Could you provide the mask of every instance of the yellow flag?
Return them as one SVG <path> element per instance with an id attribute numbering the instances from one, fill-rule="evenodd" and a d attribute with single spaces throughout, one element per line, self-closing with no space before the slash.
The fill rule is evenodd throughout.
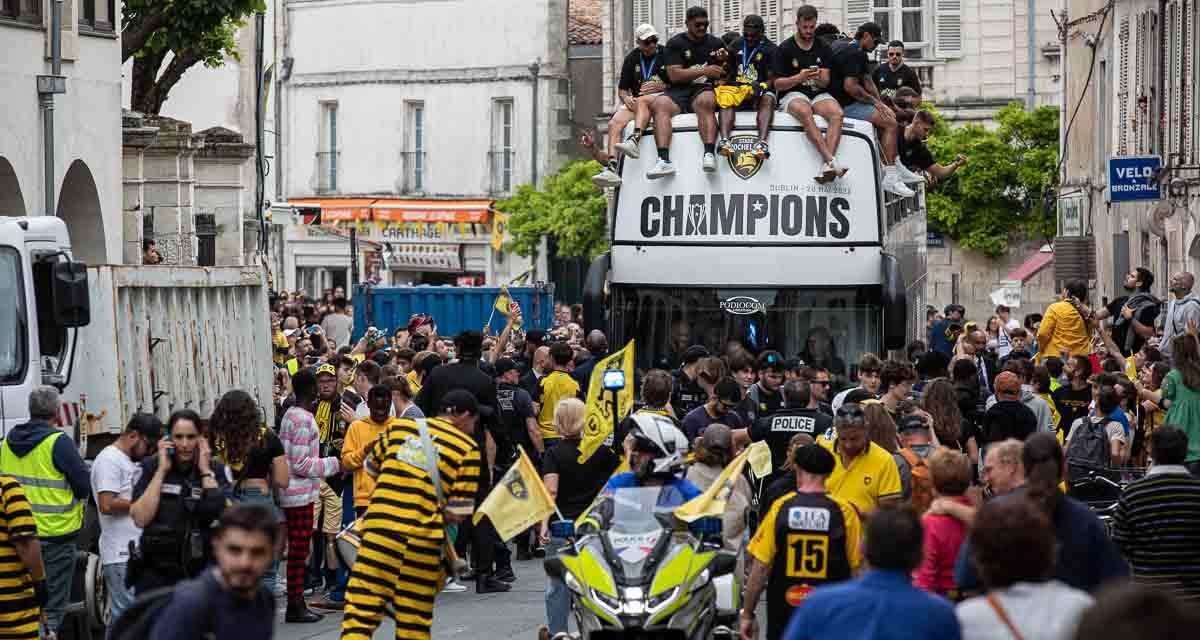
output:
<path id="1" fill-rule="evenodd" d="M 472 520 L 476 524 L 486 515 L 491 521 L 502 540 L 507 541 L 519 533 L 538 523 L 556 510 L 555 504 L 538 473 L 522 449 L 519 459 L 506 473 L 477 509 Z"/>
<path id="2" fill-rule="evenodd" d="M 508 226 L 509 214 L 494 211 L 493 215 L 490 244 L 493 250 L 498 252 L 502 250 L 504 239 Z"/>
<path id="3" fill-rule="evenodd" d="M 634 340 L 631 340 L 625 347 L 597 362 L 591 374 L 586 400 L 586 415 L 582 440 L 579 447 L 579 463 L 584 463 L 602 446 L 612 446 L 614 421 L 613 406 L 609 393 L 603 390 L 602 381 L 604 372 L 611 369 L 624 369 L 626 383 L 625 388 L 617 392 L 616 421 L 624 419 L 632 409 L 634 396 L 633 381 Z"/>
<path id="4" fill-rule="evenodd" d="M 699 496 L 675 509 L 675 516 L 688 523 L 706 517 L 720 517 L 725 512 L 727 499 L 744 467 L 750 459 L 762 455 L 760 451 L 765 450 L 769 460 L 769 449 L 765 442 L 759 441 L 742 451 L 721 473 L 708 489 Z"/>
<path id="5" fill-rule="evenodd" d="M 509 316 L 511 300 L 508 290 L 506 286 L 502 286 L 498 295 L 495 301 L 494 308 L 500 314 L 505 317 Z"/>
<path id="6" fill-rule="evenodd" d="M 768 445 L 762 440 L 751 445 L 748 459 L 752 473 L 756 478 L 761 479 L 771 474 L 773 470 L 772 464 L 771 453 Z"/>

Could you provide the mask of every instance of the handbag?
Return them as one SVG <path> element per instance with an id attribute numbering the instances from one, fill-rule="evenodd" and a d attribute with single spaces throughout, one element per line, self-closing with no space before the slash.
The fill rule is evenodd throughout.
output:
<path id="1" fill-rule="evenodd" d="M 1008 629 L 1015 640 L 1024 640 L 1023 636 L 1019 631 L 997 598 L 990 593 L 986 596 L 986 600 L 1001 621 Z"/>

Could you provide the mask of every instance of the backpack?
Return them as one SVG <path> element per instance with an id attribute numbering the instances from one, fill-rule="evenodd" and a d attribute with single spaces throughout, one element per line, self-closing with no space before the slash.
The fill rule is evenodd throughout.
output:
<path id="1" fill-rule="evenodd" d="M 926 460 L 911 449 L 905 448 L 898 451 L 908 464 L 910 468 L 911 484 L 910 503 L 918 515 L 924 514 L 930 506 L 933 500 L 933 487 L 931 473 Z"/>
<path id="2" fill-rule="evenodd" d="M 1098 423 L 1085 416 L 1077 420 L 1070 433 L 1065 455 L 1067 461 L 1070 480 L 1076 480 L 1086 476 L 1089 472 L 1107 469 L 1110 465 L 1111 451 L 1106 429 L 1107 424 L 1113 420 L 1107 418 Z"/>
<path id="3" fill-rule="evenodd" d="M 160 616 L 170 603 L 177 587 L 188 583 L 182 582 L 176 585 L 155 589 L 138 596 L 122 614 L 119 618 L 113 621 L 108 636 L 109 640 L 143 640 L 150 638 L 155 624 Z M 203 636 L 208 640 L 213 640 L 216 636 L 210 631 Z M 208 602 L 211 609 L 212 598 L 211 587 L 205 591 L 209 595 Z M 211 613 L 205 616 L 211 626 L 212 618 Z"/>

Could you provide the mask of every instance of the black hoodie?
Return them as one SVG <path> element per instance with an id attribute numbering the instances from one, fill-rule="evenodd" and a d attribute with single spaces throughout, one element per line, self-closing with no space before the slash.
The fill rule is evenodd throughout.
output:
<path id="1" fill-rule="evenodd" d="M 59 437 L 52 447 L 52 461 L 55 467 L 64 474 L 68 483 L 77 499 L 86 500 L 90 492 L 90 480 L 88 471 L 72 440 L 68 437 Z M 18 425 L 9 431 L 6 438 L 9 447 L 16 456 L 23 458 L 37 447 L 42 441 L 61 430 L 43 421 L 34 420 L 30 422 Z M 56 542 L 57 538 L 43 538 L 47 541 Z"/>

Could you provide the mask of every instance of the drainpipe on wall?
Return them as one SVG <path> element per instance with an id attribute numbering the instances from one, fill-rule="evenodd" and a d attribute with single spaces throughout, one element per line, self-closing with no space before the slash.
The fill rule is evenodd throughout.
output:
<path id="1" fill-rule="evenodd" d="M 1032 112 L 1036 107 L 1036 53 L 1037 49 L 1036 36 L 1036 0 L 1027 0 L 1027 15 L 1028 83 L 1026 102 L 1026 110 Z"/>
<path id="2" fill-rule="evenodd" d="M 44 216 L 56 215 L 55 198 L 56 186 L 55 163 L 55 125 L 54 121 L 55 95 L 66 93 L 66 83 L 61 71 L 61 37 L 63 0 L 54 0 L 51 4 L 51 47 L 52 75 L 37 75 L 37 87 L 43 120 L 44 150 Z"/>
<path id="3" fill-rule="evenodd" d="M 539 138 L 538 131 L 539 87 L 540 57 L 532 62 L 528 66 L 531 76 L 532 97 L 531 130 L 531 184 L 536 190 L 539 176 L 538 165 L 538 142 Z M 538 280 L 538 268 L 539 250 L 535 249 L 532 256 L 532 280 L 535 284 Z M 546 245 L 544 236 L 539 244 L 539 248 Z"/>

